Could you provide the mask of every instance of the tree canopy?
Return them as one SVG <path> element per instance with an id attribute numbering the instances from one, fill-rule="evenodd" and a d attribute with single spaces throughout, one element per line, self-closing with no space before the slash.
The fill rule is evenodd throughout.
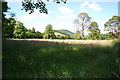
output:
<path id="1" fill-rule="evenodd" d="M 4 37 L 11 38 L 13 37 L 14 27 L 16 24 L 16 20 L 13 18 L 9 18 L 5 20 L 7 21 L 3 23 L 5 23 L 5 25 L 3 27 L 2 32 L 3 30 L 3 34 L 2 34 Z"/>
<path id="2" fill-rule="evenodd" d="M 90 40 L 91 39 L 94 40 L 98 40 L 100 35 L 100 28 L 99 30 L 97 22 L 95 22 L 93 21 L 90 25 L 88 29 L 89 33 L 90 32 L 88 36 Z"/>
<path id="3" fill-rule="evenodd" d="M 11 37 L 11 32 L 12 34 L 13 28 L 12 23 L 9 22 L 13 20 L 10 19 L 10 20 L 4 17 L 6 16 L 5 12 L 9 12 L 7 11 L 11 8 L 8 7 L 8 3 L 6 2 L 2 2 L 0 1 L 2 4 L 2 37 L 9 37 L 7 36 Z M 9 26 L 11 27 L 8 27 Z"/>
<path id="4" fill-rule="evenodd" d="M 80 30 L 76 30 L 76 32 L 74 36 L 74 38 L 78 40 L 82 38 L 81 37 L 80 33 L 81 35 Z"/>
<path id="5" fill-rule="evenodd" d="M 45 29 L 44 36 L 45 39 L 54 39 L 55 37 L 54 30 L 52 29 L 52 25 L 50 24 L 48 24 Z"/>
<path id="6" fill-rule="evenodd" d="M 104 24 L 105 28 L 106 31 L 115 32 L 115 33 L 119 31 L 120 27 L 119 23 L 120 25 L 120 16 L 114 16 L 110 19 Z"/>
<path id="7" fill-rule="evenodd" d="M 36 4 L 34 1 L 35 0 L 24 0 L 23 2 L 22 0 L 22 5 L 23 9 L 21 10 L 25 9 L 26 13 L 27 11 L 31 11 L 28 13 L 30 14 L 34 12 L 34 9 L 39 9 L 40 14 L 41 13 L 45 13 L 48 14 L 48 9 L 47 11 L 46 4 L 41 0 L 37 0 Z M 60 4 L 60 2 L 66 3 L 67 0 L 53 0 L 53 2 L 57 2 L 55 3 Z M 48 1 L 50 0 L 45 0 Z"/>
<path id="8" fill-rule="evenodd" d="M 117 34 L 120 33 L 120 16 L 113 16 L 112 18 L 107 21 L 104 25 L 105 29 L 104 27 L 105 31 L 107 31 L 111 32 L 115 34 L 115 38 L 116 37 L 120 36 Z"/>
<path id="9" fill-rule="evenodd" d="M 74 22 L 77 26 L 82 27 L 82 39 L 84 39 L 84 30 L 89 26 L 91 18 L 89 17 L 87 13 L 79 13 L 77 16 L 78 19 L 75 19 Z"/>
<path id="10" fill-rule="evenodd" d="M 25 36 L 25 28 L 23 24 L 24 23 L 22 23 L 18 21 L 17 22 L 15 26 L 14 31 L 13 33 L 15 38 L 24 38 Z"/>
<path id="11" fill-rule="evenodd" d="M 5 16 L 4 12 L 9 12 L 7 11 L 11 8 L 8 7 L 8 3 L 6 2 L 2 2 L 2 16 L 4 17 Z"/>

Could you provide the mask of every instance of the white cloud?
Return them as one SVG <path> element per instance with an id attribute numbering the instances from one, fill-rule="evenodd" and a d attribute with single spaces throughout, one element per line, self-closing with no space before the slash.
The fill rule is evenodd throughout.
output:
<path id="1" fill-rule="evenodd" d="M 85 8 L 83 7 L 90 5 L 88 4 L 90 3 L 86 2 L 80 5 L 82 6 L 79 8 Z"/>
<path id="2" fill-rule="evenodd" d="M 33 10 L 36 11 L 31 14 L 29 14 L 29 12 L 26 13 L 22 16 L 18 17 L 18 20 L 32 20 L 39 19 L 43 19 L 48 17 L 48 15 L 44 13 L 40 13 L 39 10 L 35 9 L 37 10 Z"/>
<path id="3" fill-rule="evenodd" d="M 58 16 L 59 19 L 71 19 L 72 17 L 72 19 L 76 18 L 76 14 L 70 14 L 68 15 Z"/>
<path id="4" fill-rule="evenodd" d="M 86 9 L 80 9 L 80 12 L 83 12 L 88 13 Z"/>
<path id="5" fill-rule="evenodd" d="M 60 6 L 59 8 L 58 6 L 58 11 L 63 14 L 57 16 L 58 19 L 72 19 L 76 18 L 76 14 L 73 14 L 73 9 L 70 8 L 65 6 Z"/>
<path id="6" fill-rule="evenodd" d="M 65 23 L 57 21 L 52 23 L 51 21 L 53 28 L 53 29 L 57 30 L 62 29 L 71 30 L 69 31 L 75 32 L 76 31 L 76 27 L 74 26 L 72 22 L 71 23 L 69 22 L 65 22 Z"/>
<path id="7" fill-rule="evenodd" d="M 101 11 L 102 10 L 102 6 L 101 8 L 100 5 L 95 3 L 94 1 L 93 3 L 89 4 L 88 8 L 89 6 L 89 8 L 94 10 L 97 11 Z"/>
<path id="8" fill-rule="evenodd" d="M 55 12 L 53 11 L 48 10 L 48 14 L 55 14 Z"/>
<path id="9" fill-rule="evenodd" d="M 63 14 L 68 14 L 73 12 L 73 9 L 71 9 L 68 7 L 64 6 L 60 6 L 59 8 L 58 6 L 58 10 Z"/>
<path id="10" fill-rule="evenodd" d="M 17 17 L 17 20 L 23 22 L 25 27 L 29 28 L 27 29 L 32 29 L 33 26 L 37 32 L 38 31 L 43 32 L 45 28 L 46 25 L 45 24 L 46 22 L 44 21 L 48 18 L 48 14 L 38 12 L 40 11 L 36 9 L 34 13 L 30 14 L 28 13 L 30 12 L 27 12 L 22 16 Z M 39 22 L 42 21 L 44 22 Z"/>
<path id="11" fill-rule="evenodd" d="M 88 7 L 88 8 L 93 10 L 96 11 L 101 11 L 102 9 L 102 7 L 98 4 L 94 2 L 90 3 L 88 2 L 84 2 L 86 3 L 81 4 L 80 8 Z M 87 11 L 85 9 L 81 9 L 82 11 L 84 10 Z"/>

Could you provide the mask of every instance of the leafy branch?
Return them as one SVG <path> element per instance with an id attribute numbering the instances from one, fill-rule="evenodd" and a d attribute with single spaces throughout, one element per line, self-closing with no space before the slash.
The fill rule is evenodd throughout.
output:
<path id="1" fill-rule="evenodd" d="M 35 2 L 34 4 L 34 0 L 26 0 L 22 1 L 22 7 L 24 7 L 20 10 L 25 10 L 26 12 L 30 11 L 29 14 L 33 13 L 34 11 L 34 9 L 39 9 L 40 14 L 41 13 L 45 13 L 48 14 L 48 9 L 47 11 L 46 4 L 41 0 L 37 0 L 36 4 Z M 60 2 L 66 3 L 67 0 L 53 0 L 53 2 L 57 2 L 55 3 L 60 4 Z M 47 0 L 48 2 L 50 1 L 48 0 Z"/>

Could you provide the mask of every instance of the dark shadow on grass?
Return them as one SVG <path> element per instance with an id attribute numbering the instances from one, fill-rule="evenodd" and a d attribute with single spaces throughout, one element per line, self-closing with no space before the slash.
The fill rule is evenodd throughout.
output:
<path id="1" fill-rule="evenodd" d="M 23 41 L 17 40 L 7 40 L 3 41 L 3 61 L 2 59 L 3 65 L 3 78 L 115 78 L 114 74 L 113 74 L 116 69 L 116 57 L 115 55 L 117 51 L 116 47 L 113 44 L 112 48 L 111 46 L 101 46 L 93 44 L 72 44 L 55 42 L 43 41 L 31 41 L 21 40 Z"/>

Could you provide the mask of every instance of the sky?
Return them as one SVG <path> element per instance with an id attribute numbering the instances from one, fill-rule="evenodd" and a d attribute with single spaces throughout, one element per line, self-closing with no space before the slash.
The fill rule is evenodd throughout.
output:
<path id="1" fill-rule="evenodd" d="M 91 20 L 97 22 L 101 31 L 101 33 L 107 33 L 104 30 L 104 23 L 106 22 L 115 15 L 118 15 L 118 0 L 104 0 L 98 1 L 90 0 L 92 1 L 84 0 L 68 0 L 66 4 L 62 3 L 61 4 L 57 4 L 54 2 L 46 2 L 45 0 L 46 6 L 46 7 L 48 10 L 48 14 L 42 13 L 41 13 L 37 10 L 35 10 L 35 12 L 31 14 L 30 14 L 24 10 L 20 10 L 22 9 L 22 5 L 21 0 L 8 0 L 8 5 L 11 9 L 8 11 L 11 12 L 16 13 L 16 17 L 15 17 L 17 20 L 22 22 L 27 29 L 32 29 L 34 27 L 36 31 L 44 32 L 45 28 L 48 24 L 51 24 L 55 30 L 62 29 L 66 29 L 71 31 L 74 32 L 76 31 L 77 27 L 76 28 L 73 22 L 76 18 L 77 20 L 77 15 L 80 13 L 85 12 L 93 19 Z M 86 34 L 88 34 L 86 30 L 85 33 Z M 9 14 L 8 16 L 5 17 L 9 17 Z"/>

